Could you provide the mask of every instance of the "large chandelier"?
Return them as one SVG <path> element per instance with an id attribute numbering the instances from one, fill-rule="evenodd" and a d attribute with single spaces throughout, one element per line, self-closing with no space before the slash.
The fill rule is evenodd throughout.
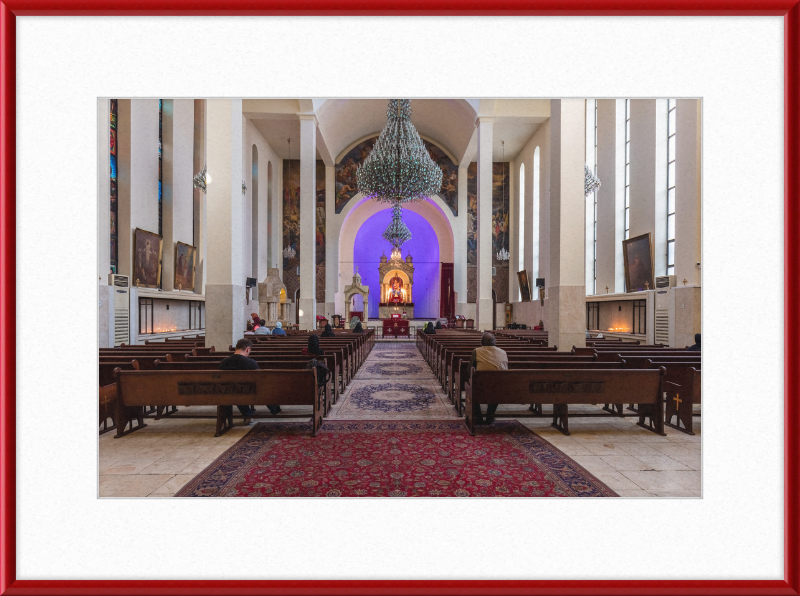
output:
<path id="1" fill-rule="evenodd" d="M 356 171 L 358 190 L 363 196 L 380 201 L 403 203 L 427 199 L 441 190 L 443 175 L 441 170 L 431 158 L 411 121 L 410 99 L 390 99 L 387 111 L 387 122 L 370 154 Z"/>
<path id="2" fill-rule="evenodd" d="M 403 243 L 412 238 L 410 231 L 402 220 L 402 209 L 399 203 L 395 203 L 392 208 L 392 220 L 389 226 L 383 233 L 383 238 L 390 242 L 395 250 L 399 250 Z"/>

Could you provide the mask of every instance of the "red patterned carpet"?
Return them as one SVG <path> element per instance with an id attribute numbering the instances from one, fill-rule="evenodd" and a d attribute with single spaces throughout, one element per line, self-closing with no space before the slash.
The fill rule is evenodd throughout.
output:
<path id="1" fill-rule="evenodd" d="M 327 421 L 318 437 L 311 437 L 309 423 L 259 423 L 242 439 L 178 492 L 177 497 L 223 496 L 227 497 L 342 496 L 417 496 L 608 497 L 617 495 L 573 460 L 517 421 L 499 421 L 490 426 L 480 427 L 476 436 L 470 436 L 461 420 L 443 421 Z"/>

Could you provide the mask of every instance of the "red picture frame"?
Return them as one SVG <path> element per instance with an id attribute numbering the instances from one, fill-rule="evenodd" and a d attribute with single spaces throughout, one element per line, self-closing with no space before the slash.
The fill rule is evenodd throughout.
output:
<path id="1" fill-rule="evenodd" d="M 241 2 L 235 7 L 221 0 L 135 0 L 126 4 L 99 0 L 14 0 L 0 3 L 0 120 L 2 127 L 0 150 L 0 506 L 0 595 L 68 594 L 365 594 L 688 594 L 799 595 L 800 527 L 798 481 L 800 438 L 800 293 L 800 2 L 796 0 L 661 0 L 601 0 L 591 3 L 580 0 L 549 0 L 541 3 L 516 0 L 439 0 L 432 2 L 390 0 L 344 3 L 333 0 L 304 0 L 294 3 L 267 1 L 257 4 Z M 785 268 L 785 358 L 784 579 L 772 581 L 739 581 L 717 580 L 683 581 L 610 580 L 598 581 L 426 581 L 160 581 L 32 581 L 16 579 L 16 395 L 16 203 L 16 87 L 16 17 L 27 15 L 189 15 L 204 15 L 629 15 L 784 16 L 785 198 L 784 244 Z"/>

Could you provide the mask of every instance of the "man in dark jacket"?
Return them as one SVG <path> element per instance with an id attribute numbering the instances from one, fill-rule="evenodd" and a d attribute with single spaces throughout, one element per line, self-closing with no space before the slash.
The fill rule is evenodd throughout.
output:
<path id="1" fill-rule="evenodd" d="M 255 360 L 248 358 L 252 348 L 252 341 L 243 338 L 238 341 L 236 345 L 234 354 L 222 360 L 219 365 L 219 370 L 259 370 L 258 364 Z M 252 417 L 255 412 L 255 408 L 246 404 L 237 406 L 244 418 L 243 424 L 248 426 L 252 421 Z M 273 415 L 277 415 L 281 410 L 280 405 L 269 405 L 268 408 Z"/>
<path id="2" fill-rule="evenodd" d="M 695 334 L 695 344 L 691 346 L 687 347 L 687 351 L 701 351 L 701 335 L 702 334 L 699 333 Z"/>

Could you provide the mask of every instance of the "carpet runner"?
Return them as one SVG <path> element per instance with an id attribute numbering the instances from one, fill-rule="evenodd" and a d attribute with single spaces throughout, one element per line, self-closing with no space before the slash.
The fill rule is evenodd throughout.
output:
<path id="1" fill-rule="evenodd" d="M 479 428 L 476 436 L 470 436 L 462 420 L 398 420 L 358 421 L 327 420 L 317 437 L 310 437 L 310 422 L 259 423 L 244 437 L 178 492 L 175 497 L 279 497 L 294 496 L 307 497 L 406 496 L 429 497 L 445 496 L 570 497 L 613 497 L 615 493 L 569 457 L 517 421 L 497 421 L 493 425 Z"/>

